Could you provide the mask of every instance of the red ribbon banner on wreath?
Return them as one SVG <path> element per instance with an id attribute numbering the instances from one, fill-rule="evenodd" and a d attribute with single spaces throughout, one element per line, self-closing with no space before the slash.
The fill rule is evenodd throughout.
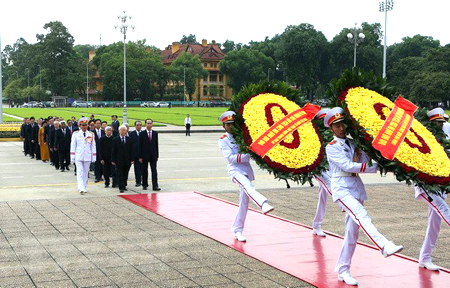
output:
<path id="1" fill-rule="evenodd" d="M 396 153 L 400 145 L 404 140 L 412 124 L 414 118 L 413 115 L 418 107 L 400 96 L 399 96 L 394 103 L 395 105 L 378 134 L 372 142 L 372 146 L 382 154 L 386 159 L 393 160 Z"/>
<path id="2" fill-rule="evenodd" d="M 290 113 L 275 123 L 265 132 L 261 135 L 250 145 L 250 149 L 260 156 L 263 157 L 276 145 L 280 142 L 286 137 L 298 129 L 298 128 L 312 120 L 315 116 L 320 110 L 319 106 L 307 103 L 304 107 L 294 111 Z"/>

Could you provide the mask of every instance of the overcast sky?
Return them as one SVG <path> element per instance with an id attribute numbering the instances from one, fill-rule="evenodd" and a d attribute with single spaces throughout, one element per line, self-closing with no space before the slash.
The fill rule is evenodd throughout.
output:
<path id="1" fill-rule="evenodd" d="M 12 46 L 18 38 L 23 37 L 28 43 L 36 43 L 36 34 L 45 34 L 44 23 L 57 20 L 65 25 L 75 40 L 75 44 L 88 44 L 99 45 L 101 36 L 101 44 L 105 45 L 123 40 L 123 35 L 115 31 L 114 26 L 117 22 L 117 16 L 125 9 L 132 18 L 130 24 L 136 24 L 136 31 L 127 33 L 128 40 L 147 39 L 147 43 L 163 49 L 174 41 L 179 41 L 183 35 L 195 34 L 200 43 L 201 39 L 214 40 L 221 43 L 228 39 L 245 44 L 252 40 L 261 41 L 267 36 L 272 37 L 283 32 L 287 25 L 296 25 L 307 22 L 313 25 L 330 40 L 345 27 L 353 27 L 355 22 L 381 23 L 384 31 L 384 13 L 379 12 L 379 0 L 312 0 L 308 1 L 298 0 L 259 1 L 255 0 L 201 1 L 184 1 L 174 0 L 162 1 L 142 0 L 110 1 L 80 0 L 72 1 L 58 0 L 20 1 L 0 0 L 0 24 L 1 50 L 8 44 Z M 387 44 L 399 43 L 404 36 L 425 35 L 440 40 L 441 46 L 450 43 L 450 17 L 448 17 L 450 2 L 434 0 L 423 1 L 413 0 L 394 0 L 394 10 L 388 12 Z"/>

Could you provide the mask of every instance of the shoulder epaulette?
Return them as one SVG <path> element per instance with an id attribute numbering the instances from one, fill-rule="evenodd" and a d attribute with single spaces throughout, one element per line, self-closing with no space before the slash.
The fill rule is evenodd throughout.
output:
<path id="1" fill-rule="evenodd" d="M 338 142 L 335 140 L 334 140 L 330 142 L 329 145 L 332 145 Z"/>
<path id="2" fill-rule="evenodd" d="M 220 139 L 222 139 L 226 137 L 226 134 L 225 134 L 221 136 Z"/>
<path id="3" fill-rule="evenodd" d="M 77 131 L 73 131 L 73 133 L 76 133 L 80 131 L 81 130 L 75 130 Z"/>

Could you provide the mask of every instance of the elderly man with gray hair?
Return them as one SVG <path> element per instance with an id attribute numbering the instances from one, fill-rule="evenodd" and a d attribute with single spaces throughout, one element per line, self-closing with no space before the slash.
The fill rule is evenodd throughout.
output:
<path id="1" fill-rule="evenodd" d="M 105 182 L 105 188 L 109 188 L 110 182 L 110 176 L 112 176 L 112 186 L 113 188 L 117 187 L 117 180 L 115 167 L 114 167 L 111 162 L 113 135 L 112 137 L 113 128 L 110 126 L 105 127 L 105 135 L 100 138 L 99 152 L 100 162 L 103 167 L 103 171 Z"/>
<path id="2" fill-rule="evenodd" d="M 111 162 L 116 168 L 117 170 L 118 181 L 120 193 L 127 191 L 127 183 L 129 171 L 131 166 L 134 162 L 132 151 L 133 146 L 132 145 L 131 139 L 127 134 L 127 126 L 123 125 L 119 127 L 119 136 L 113 139 L 112 147 Z"/>

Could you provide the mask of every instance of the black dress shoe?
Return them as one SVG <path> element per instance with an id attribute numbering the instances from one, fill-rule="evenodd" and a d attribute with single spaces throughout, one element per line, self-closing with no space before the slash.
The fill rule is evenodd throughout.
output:
<path id="1" fill-rule="evenodd" d="M 142 184 L 139 183 L 135 184 L 135 187 L 140 187 L 141 185 Z"/>
<path id="2" fill-rule="evenodd" d="M 61 172 L 65 172 L 65 170 L 63 169 L 61 169 Z"/>
<path id="3" fill-rule="evenodd" d="M 112 188 L 116 188 L 118 186 L 114 184 L 113 183 Z"/>
<path id="4" fill-rule="evenodd" d="M 124 191 L 128 191 L 128 189 L 126 188 L 124 188 Z"/>
<path id="5" fill-rule="evenodd" d="M 143 190 L 147 190 L 147 187 L 145 186 L 143 186 Z"/>
<path id="6" fill-rule="evenodd" d="M 109 188 L 109 184 L 106 184 L 104 188 Z"/>
<path id="7" fill-rule="evenodd" d="M 157 188 L 153 188 L 153 191 L 160 191 L 162 189 L 158 187 Z"/>
<path id="8" fill-rule="evenodd" d="M 70 171 L 69 167 L 66 167 L 66 170 L 69 171 Z"/>
<path id="9" fill-rule="evenodd" d="M 96 179 L 95 182 L 96 183 L 100 182 L 100 180 L 98 179 Z"/>
<path id="10" fill-rule="evenodd" d="M 124 193 L 124 189 L 123 191 L 121 188 L 120 193 Z"/>

